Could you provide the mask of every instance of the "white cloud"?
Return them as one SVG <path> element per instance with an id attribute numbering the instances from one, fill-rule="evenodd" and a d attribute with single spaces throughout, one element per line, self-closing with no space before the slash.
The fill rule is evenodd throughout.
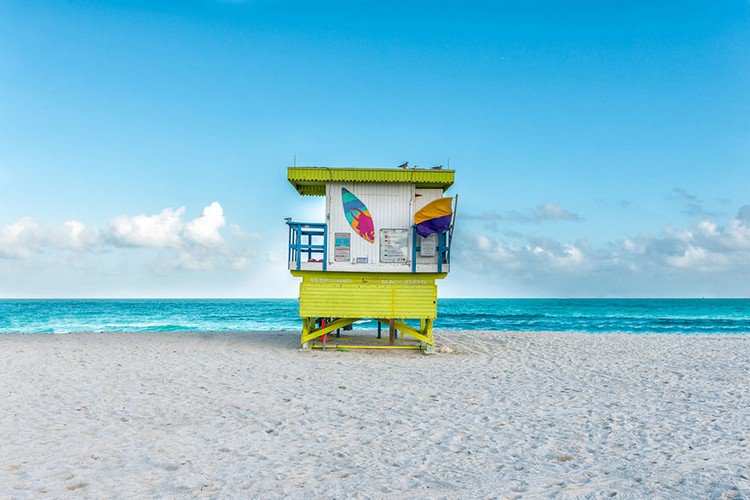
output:
<path id="1" fill-rule="evenodd" d="M 0 257 L 28 259 L 40 244 L 40 231 L 39 226 L 33 218 L 29 217 L 22 217 L 17 221 L 0 228 Z"/>
<path id="2" fill-rule="evenodd" d="M 730 260 L 729 256 L 709 251 L 705 248 L 688 244 L 684 251 L 680 254 L 674 255 L 669 255 L 665 257 L 665 262 L 670 266 L 683 269 L 694 270 L 702 272 L 720 271 L 724 269 L 730 264 Z"/>
<path id="3" fill-rule="evenodd" d="M 220 231 L 226 224 L 223 208 L 217 201 L 203 208 L 202 215 L 184 222 L 185 207 L 167 208 L 154 215 L 119 216 L 111 219 L 104 229 L 87 227 L 83 222 L 72 220 L 67 221 L 58 226 L 41 227 L 32 217 L 24 217 L 13 223 L 0 227 L 0 257 L 14 259 L 31 259 L 37 254 L 63 250 L 72 252 L 79 257 L 77 262 L 85 262 L 81 255 L 86 251 L 100 249 L 118 249 L 122 252 L 135 248 L 151 249 L 160 251 L 148 268 L 159 274 L 177 270 L 198 271 L 216 269 L 244 270 L 251 266 L 255 253 L 247 244 L 261 240 L 260 235 L 242 230 L 239 226 L 232 223 L 229 240 L 224 239 Z"/>
<path id="4" fill-rule="evenodd" d="M 101 240 L 101 231 L 96 228 L 89 229 L 80 221 L 71 220 L 64 222 L 60 227 L 50 231 L 51 235 L 51 242 L 58 247 L 73 250 L 83 250 L 99 244 Z"/>
<path id="5" fill-rule="evenodd" d="M 84 250 L 100 243 L 101 239 L 101 231 L 97 229 L 88 229 L 83 222 L 73 220 L 67 221 L 58 226 L 42 227 L 32 217 L 22 217 L 17 221 L 0 228 L 0 257 L 23 259 L 31 258 L 34 254 L 46 248 L 56 248 L 74 250 Z"/>
<path id="6" fill-rule="evenodd" d="M 218 202 L 214 202 L 207 206 L 203 210 L 203 214 L 194 220 L 186 224 L 183 232 L 186 239 L 194 243 L 208 247 L 214 247 L 219 246 L 222 242 L 222 238 L 218 230 L 226 224 L 222 207 Z"/>
<path id="7" fill-rule="evenodd" d="M 255 257 L 255 253 L 253 250 L 245 248 L 240 251 L 236 252 L 231 258 L 229 262 L 229 267 L 235 270 L 240 271 L 248 269 L 254 261 Z"/>
<path id="8" fill-rule="evenodd" d="M 220 246 L 223 242 L 220 230 L 226 223 L 222 206 L 218 202 L 214 202 L 204 208 L 202 214 L 193 220 L 185 222 L 181 219 L 185 213 L 185 206 L 177 209 L 167 208 L 155 215 L 119 216 L 110 221 L 108 231 L 109 237 L 114 244 L 121 246 L 156 248 L 185 248 L 196 245 L 212 248 Z"/>
<path id="9" fill-rule="evenodd" d="M 723 282 L 740 283 L 742 277 L 750 277 L 750 220 L 741 216 L 746 213 L 741 209 L 737 217 L 722 225 L 711 219 L 702 220 L 687 229 L 679 230 L 668 228 L 659 233 L 644 233 L 594 247 L 584 239 L 571 242 L 562 242 L 552 239 L 519 235 L 496 239 L 483 235 L 470 235 L 457 239 L 454 262 L 459 266 L 465 266 L 478 279 L 504 281 L 528 285 L 549 294 L 564 289 L 567 294 L 574 286 L 578 294 L 603 290 L 616 295 L 622 284 L 650 284 L 654 294 L 665 280 L 690 282 L 697 289 L 714 288 Z"/>
<path id="10" fill-rule="evenodd" d="M 469 244 L 460 249 L 460 254 L 463 260 L 473 263 L 480 268 L 485 266 L 494 270 L 502 270 L 517 275 L 526 275 L 530 273 L 569 272 L 582 268 L 587 264 L 587 259 L 585 247 L 581 242 L 562 244 L 552 240 L 536 238 L 530 238 L 525 242 L 509 241 L 495 241 L 483 235 L 475 235 Z"/>
<path id="11" fill-rule="evenodd" d="M 182 250 L 177 255 L 162 255 L 150 264 L 150 269 L 157 274 L 167 274 L 175 270 L 190 271 L 207 271 L 225 269 L 237 271 L 243 271 L 249 268 L 253 262 L 255 254 L 255 250 L 242 246 L 236 247 L 223 246 L 219 248 L 210 248 L 198 245 Z"/>
<path id="12" fill-rule="evenodd" d="M 110 221 L 108 231 L 111 240 L 118 245 L 139 247 L 162 248 L 180 248 L 183 244 L 181 233 L 183 226 L 181 218 L 185 211 L 185 206 L 175 210 L 169 207 L 154 215 L 148 216 L 144 214 L 131 217 L 127 216 L 116 217 Z"/>
<path id="13" fill-rule="evenodd" d="M 163 254 L 152 265 L 152 269 L 160 275 L 174 270 L 203 271 L 218 269 L 244 270 L 252 263 L 252 251 L 238 240 L 256 240 L 255 233 L 247 233 L 233 223 L 230 227 L 235 244 L 231 245 L 222 237 L 221 230 L 227 223 L 222 206 L 216 201 L 203 208 L 202 215 L 183 223 L 184 207 L 174 210 L 169 207 L 158 214 L 150 216 L 142 215 L 131 217 L 124 216 L 113 219 L 110 223 L 110 238 L 118 245 L 180 250 L 176 255 Z"/>

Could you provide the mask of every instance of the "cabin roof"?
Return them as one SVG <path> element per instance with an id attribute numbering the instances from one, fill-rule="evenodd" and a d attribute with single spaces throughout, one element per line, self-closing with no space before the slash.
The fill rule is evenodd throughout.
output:
<path id="1" fill-rule="evenodd" d="M 288 167 L 288 180 L 301 195 L 318 196 L 325 196 L 326 192 L 325 187 L 326 182 L 352 182 L 375 183 L 412 183 L 418 188 L 439 188 L 446 190 L 454 183 L 454 170 L 449 170 L 385 168 L 341 168 L 319 167 Z"/>

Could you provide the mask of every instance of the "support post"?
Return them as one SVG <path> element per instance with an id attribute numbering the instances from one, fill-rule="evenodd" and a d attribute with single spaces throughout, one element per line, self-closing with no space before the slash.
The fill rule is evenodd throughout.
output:
<path id="1" fill-rule="evenodd" d="M 412 260 L 411 265 L 412 263 L 412 273 L 416 273 L 417 259 L 417 251 L 419 250 L 418 245 L 418 234 L 416 229 L 416 225 L 412 225 L 412 250 L 411 254 Z"/>
<path id="2" fill-rule="evenodd" d="M 327 271 L 327 250 L 328 234 L 327 229 L 328 231 L 328 225 L 327 223 L 324 227 L 323 236 L 323 262 L 322 267 L 323 271 Z"/>
<path id="3" fill-rule="evenodd" d="M 326 344 L 328 340 L 328 334 L 326 333 L 319 338 L 322 342 L 323 350 L 325 350 Z M 322 329 L 326 327 L 326 318 L 320 318 L 320 328 Z"/>
<path id="4" fill-rule="evenodd" d="M 381 339 L 382 337 L 382 324 L 379 322 L 377 322 L 377 339 Z"/>
<path id="5" fill-rule="evenodd" d="M 301 345 L 302 350 L 309 350 L 309 345 L 306 339 L 308 337 L 311 330 L 310 325 L 309 318 L 303 316 L 302 320 L 303 324 L 302 326 Z"/>
<path id="6" fill-rule="evenodd" d="M 427 341 L 430 345 L 434 345 L 433 326 L 433 320 L 431 319 L 426 319 L 425 321 L 425 325 L 423 331 L 423 333 L 427 339 Z"/>
<path id="7" fill-rule="evenodd" d="M 436 235 L 437 243 L 437 259 L 438 257 L 437 265 L 437 269 L 438 273 L 442 273 L 443 257 L 443 237 L 444 233 L 440 233 Z"/>
<path id="8" fill-rule="evenodd" d="M 381 318 L 377 321 L 390 325 L 393 321 L 394 329 L 397 327 L 401 332 L 415 339 L 428 344 L 433 344 L 434 342 L 432 334 L 432 329 L 433 319 L 425 319 L 424 330 L 421 331 L 401 321 L 392 320 Z"/>
<path id="9" fill-rule="evenodd" d="M 424 328 L 422 329 L 422 333 L 424 336 L 424 341 L 422 345 L 422 352 L 425 354 L 433 354 L 434 352 L 433 321 L 432 319 L 425 319 L 424 322 Z"/>
<path id="10" fill-rule="evenodd" d="M 296 236 L 295 251 L 297 259 L 297 263 L 296 264 L 297 270 L 301 270 L 301 238 L 302 240 L 301 228 L 297 227 L 295 229 Z"/>
<path id="11" fill-rule="evenodd" d="M 389 342 L 390 346 L 395 344 L 395 320 L 390 318 L 389 323 Z"/>
<path id="12" fill-rule="evenodd" d="M 312 327 L 308 326 L 307 333 L 302 335 L 301 343 L 303 343 L 314 340 L 328 333 L 334 332 L 336 329 L 341 328 L 358 320 L 360 318 L 340 318 L 327 324 L 316 329 L 315 330 L 314 324 Z"/>

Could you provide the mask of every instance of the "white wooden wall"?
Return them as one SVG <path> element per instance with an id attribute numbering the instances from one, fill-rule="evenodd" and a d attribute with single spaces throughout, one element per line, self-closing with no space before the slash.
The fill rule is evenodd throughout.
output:
<path id="1" fill-rule="evenodd" d="M 326 221 L 328 225 L 328 271 L 393 272 L 411 272 L 411 230 L 414 212 L 428 203 L 443 196 L 442 189 L 416 189 L 410 184 L 376 183 L 356 183 L 334 182 L 326 185 Z M 373 219 L 375 234 L 375 243 L 370 243 L 354 232 L 344 214 L 341 192 L 341 188 L 346 188 L 361 200 L 368 208 Z M 407 229 L 409 236 L 409 244 L 406 263 L 380 263 L 380 229 Z M 338 231 L 351 234 L 350 262 L 334 262 L 335 235 Z M 436 257 L 417 257 L 418 271 L 435 271 Z M 367 264 L 356 264 L 358 257 L 367 259 Z"/>

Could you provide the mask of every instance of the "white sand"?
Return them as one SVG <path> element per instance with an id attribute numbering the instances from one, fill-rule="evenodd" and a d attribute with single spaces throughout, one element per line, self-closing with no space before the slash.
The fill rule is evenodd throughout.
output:
<path id="1" fill-rule="evenodd" d="M 295 334 L 124 334 L 0 335 L 0 497 L 31 497 L 45 491 L 52 496 L 167 496 L 196 495 L 385 496 L 444 497 L 581 495 L 635 497 L 748 497 L 750 493 L 750 335 L 600 335 L 545 333 L 450 332 L 437 334 L 445 352 L 427 357 L 412 351 L 297 352 Z"/>

